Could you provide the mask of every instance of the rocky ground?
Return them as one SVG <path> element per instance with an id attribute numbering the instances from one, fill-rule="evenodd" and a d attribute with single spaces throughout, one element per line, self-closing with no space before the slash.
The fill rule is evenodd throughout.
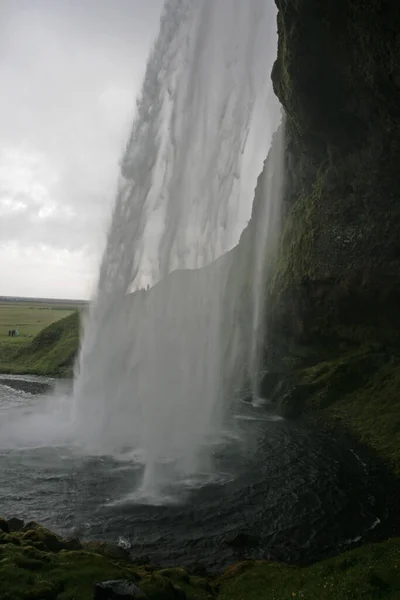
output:
<path id="1" fill-rule="evenodd" d="M 77 539 L 64 540 L 35 522 L 24 523 L 18 519 L 0 520 L 0 600 L 132 600 L 139 598 L 154 600 L 279 600 L 298 598 L 306 600 L 356 599 L 371 600 L 381 599 L 396 600 L 400 597 L 400 539 L 392 539 L 380 544 L 368 545 L 307 567 L 301 568 L 263 561 L 238 563 L 219 575 L 209 575 L 200 567 L 164 569 L 160 566 L 151 564 L 146 557 L 132 563 L 129 553 L 122 548 L 101 542 L 82 543 Z"/>

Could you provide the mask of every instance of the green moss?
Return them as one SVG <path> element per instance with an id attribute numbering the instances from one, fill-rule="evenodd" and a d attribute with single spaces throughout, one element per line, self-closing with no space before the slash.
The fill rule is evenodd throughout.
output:
<path id="1" fill-rule="evenodd" d="M 115 544 L 107 543 L 108 542 L 91 541 L 84 544 L 85 549 L 96 553 L 116 561 L 121 560 L 126 560 L 130 557 L 128 551 Z"/>
<path id="2" fill-rule="evenodd" d="M 391 540 L 382 544 L 367 546 L 344 554 L 336 558 L 324 561 L 306 568 L 298 568 L 264 562 L 252 563 L 237 566 L 226 573 L 220 580 L 220 600 L 329 600 L 333 598 L 343 600 L 353 600 L 358 599 L 369 600 L 384 599 L 397 600 L 400 596 L 400 540 Z"/>
<path id="3" fill-rule="evenodd" d="M 262 600 L 300 598 L 310 600 L 338 598 L 345 600 L 360 598 L 365 600 L 386 599 L 398 599 L 400 591 L 400 540 L 393 539 L 380 544 L 365 546 L 305 568 L 300 568 L 262 561 L 240 563 L 232 566 L 221 576 L 205 577 L 191 576 L 187 570 L 179 567 L 158 570 L 149 566 L 136 566 L 126 559 L 116 561 L 92 551 L 58 549 L 55 552 L 30 546 L 33 537 L 20 532 L 12 537 L 4 533 L 0 535 L 0 600 L 91 600 L 94 583 L 114 579 L 124 579 L 133 582 L 146 593 L 148 600 Z M 49 535 L 54 536 L 62 545 L 68 543 L 40 527 L 32 530 L 41 541 Z"/>
<path id="4" fill-rule="evenodd" d="M 186 569 L 179 567 L 160 570 L 159 573 L 162 577 L 168 578 L 174 585 L 183 591 L 186 595 L 194 600 L 206 600 L 212 598 L 216 593 L 212 581 L 208 582 L 205 578 L 196 576 L 189 575 Z M 141 589 L 145 589 L 143 585 Z"/>
<path id="5" fill-rule="evenodd" d="M 329 359 L 314 363 L 310 366 L 294 369 L 294 375 L 297 383 L 292 394 L 285 397 L 283 407 L 287 414 L 294 416 L 303 413 L 308 414 L 310 418 L 322 420 L 327 424 L 334 423 L 353 434 L 358 440 L 374 450 L 386 461 L 395 474 L 400 475 L 400 357 L 390 351 L 363 346 L 342 353 Z"/>
<path id="6" fill-rule="evenodd" d="M 400 411 L 399 407 L 400 387 L 400 364 L 398 360 L 393 364 L 388 364 L 382 367 L 361 386 L 349 394 L 343 394 L 330 404 L 327 409 L 327 416 L 338 420 L 357 436 L 360 441 L 377 451 L 390 465 L 395 473 L 400 477 Z"/>
<path id="7" fill-rule="evenodd" d="M 9 532 L 9 528 L 7 523 L 4 518 L 0 518 L 0 532 L 4 532 L 7 533 Z"/>
<path id="8" fill-rule="evenodd" d="M 100 543 L 94 544 L 86 544 L 84 549 L 70 550 L 71 542 L 63 539 L 33 522 L 16 534 L 0 533 L 0 600 L 91 600 L 94 583 L 114 579 L 125 579 L 133 582 L 146 592 L 148 600 L 176 600 L 180 598 L 190 600 L 210 600 L 213 595 L 211 587 L 205 579 L 190 576 L 184 569 L 167 569 L 156 572 L 152 566 L 138 567 L 131 563 L 127 552 L 110 551 L 110 545 Z"/>

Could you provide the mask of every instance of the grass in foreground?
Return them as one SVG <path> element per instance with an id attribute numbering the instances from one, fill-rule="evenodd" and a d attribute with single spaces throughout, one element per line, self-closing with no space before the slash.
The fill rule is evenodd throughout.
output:
<path id="1" fill-rule="evenodd" d="M 293 598 L 307 600 L 398 600 L 400 596 L 400 539 L 394 539 L 378 544 L 365 546 L 306 568 L 301 568 L 261 561 L 240 563 L 231 567 L 221 576 L 197 577 L 184 568 L 162 569 L 131 564 L 123 550 L 104 544 L 91 543 L 83 546 L 77 541 L 65 541 L 36 524 L 29 524 L 19 533 L 1 532 L 2 523 L 7 529 L 5 522 L 0 521 L 0 600 L 92 600 L 94 583 L 111 579 L 126 579 L 132 581 L 145 593 L 147 600 L 293 600 Z"/>

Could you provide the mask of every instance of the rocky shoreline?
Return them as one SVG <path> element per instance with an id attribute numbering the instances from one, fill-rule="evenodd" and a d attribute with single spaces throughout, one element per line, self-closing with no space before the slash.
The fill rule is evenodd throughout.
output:
<path id="1" fill-rule="evenodd" d="M 248 561 L 232 565 L 223 573 L 213 576 L 197 565 L 164 569 L 145 560 L 133 562 L 127 551 L 117 546 L 100 542 L 81 543 L 77 538 L 65 540 L 34 522 L 25 523 L 19 519 L 0 520 L 0 600 L 133 600 L 140 597 L 149 600 L 259 600 L 263 598 L 303 598 L 309 600 L 322 600 L 334 597 L 346 599 L 354 598 L 373 599 L 378 597 L 393 600 L 398 599 L 400 592 L 400 539 L 392 539 L 379 544 L 366 545 L 333 558 L 303 568 L 265 561 Z"/>

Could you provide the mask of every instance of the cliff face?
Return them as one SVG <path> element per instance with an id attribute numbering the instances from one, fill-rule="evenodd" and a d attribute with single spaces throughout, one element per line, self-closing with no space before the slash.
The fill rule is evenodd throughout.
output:
<path id="1" fill-rule="evenodd" d="M 274 89 L 286 111 L 286 186 L 284 195 L 285 217 L 275 276 L 269 292 L 268 315 L 268 352 L 270 357 L 278 354 L 303 383 L 311 386 L 313 400 L 301 401 L 295 412 L 315 406 L 326 407 L 334 402 L 351 404 L 348 394 L 358 392 L 366 385 L 385 389 L 389 380 L 392 387 L 391 404 L 387 409 L 398 424 L 391 431 L 396 436 L 400 436 L 400 421 L 397 397 L 400 381 L 398 370 L 400 345 L 400 3 L 392 0 L 277 0 L 279 41 L 278 56 L 272 74 Z M 324 363 L 325 374 L 345 363 L 344 371 L 328 394 L 316 365 Z M 379 386 L 372 376 L 382 376 L 385 368 L 385 377 Z"/>
<path id="2" fill-rule="evenodd" d="M 400 270 L 400 11 L 400 6 L 395 1 L 335 0 L 321 3 L 317 0 L 278 0 L 279 51 L 272 75 L 275 90 L 287 113 L 287 132 L 289 176 L 285 200 L 291 204 L 282 241 L 281 262 L 276 283 L 277 314 L 282 324 L 299 335 L 330 335 L 348 341 L 400 342 Z"/>

